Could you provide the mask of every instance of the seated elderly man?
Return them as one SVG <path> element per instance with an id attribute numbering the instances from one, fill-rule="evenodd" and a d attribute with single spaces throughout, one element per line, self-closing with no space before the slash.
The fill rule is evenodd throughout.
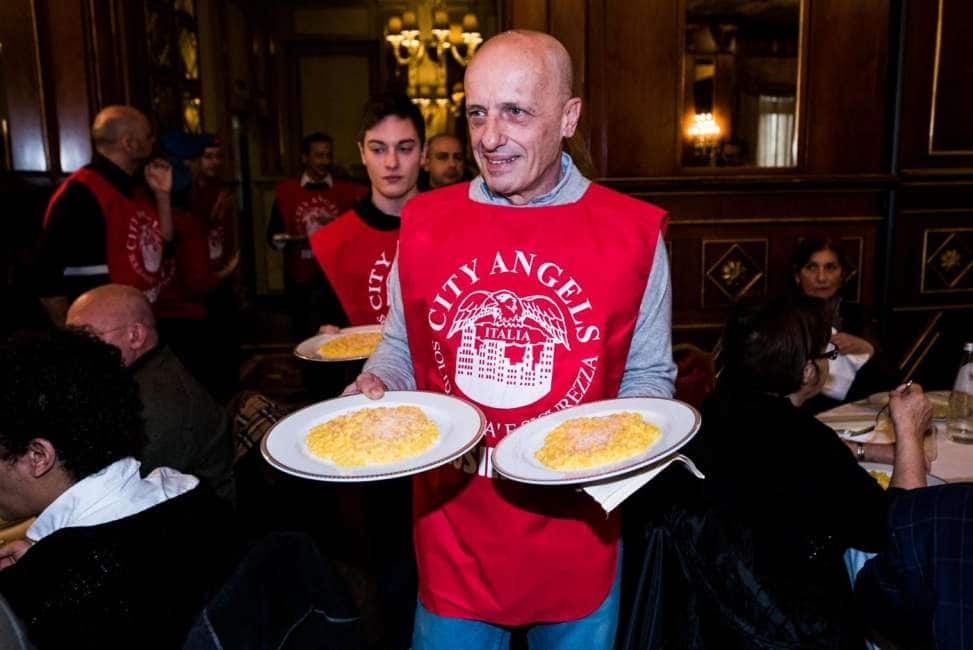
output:
<path id="1" fill-rule="evenodd" d="M 146 445 L 136 456 L 142 461 L 143 474 L 159 467 L 170 467 L 199 477 L 223 497 L 232 501 L 235 495 L 235 485 L 231 470 L 233 452 L 228 419 L 225 413 L 175 356 L 167 346 L 160 343 L 152 310 L 143 293 L 129 286 L 111 284 L 96 288 L 78 297 L 68 310 L 67 325 L 84 328 L 120 350 L 123 362 L 137 381 L 144 410 Z"/>
<path id="2" fill-rule="evenodd" d="M 37 516 L 25 540 L 0 545 L 0 592 L 26 625 L 32 642 L 39 647 L 178 647 L 232 554 L 228 549 L 228 506 L 201 486 L 196 478 L 162 467 L 142 479 L 134 455 L 141 446 L 143 433 L 137 385 L 123 367 L 118 351 L 80 330 L 55 330 L 38 337 L 10 341 L 0 346 L 0 517 L 7 519 Z"/>

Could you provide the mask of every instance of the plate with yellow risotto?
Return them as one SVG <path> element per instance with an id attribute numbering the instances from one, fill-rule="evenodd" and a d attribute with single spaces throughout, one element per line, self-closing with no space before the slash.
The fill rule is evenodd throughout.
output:
<path id="1" fill-rule="evenodd" d="M 501 441 L 494 452 L 494 465 L 501 474 L 513 480 L 526 483 L 554 485 L 590 483 L 634 471 L 672 454 L 692 439 L 700 426 L 700 415 L 692 406 L 673 399 L 657 398 L 621 398 L 585 404 L 540 417 L 514 430 Z"/>
<path id="2" fill-rule="evenodd" d="M 299 358 L 312 361 L 337 362 L 361 360 L 369 357 L 378 345 L 382 337 L 382 325 L 376 324 L 343 328 L 338 333 L 320 334 L 303 341 L 295 347 L 294 354 Z"/>
<path id="3" fill-rule="evenodd" d="M 889 489 L 893 466 L 888 464 L 869 462 L 863 462 L 859 465 L 884 489 Z M 931 474 L 926 474 L 927 486 L 940 485 L 945 483 L 944 480 Z"/>
<path id="4" fill-rule="evenodd" d="M 361 395 L 341 397 L 312 405 L 289 415 L 276 424 L 262 440 L 261 449 L 266 460 L 277 469 L 296 476 L 324 481 L 351 482 L 381 480 L 405 476 L 436 468 L 461 456 L 476 446 L 483 435 L 484 417 L 476 406 L 452 396 L 422 391 L 388 391 L 382 399 L 371 400 Z"/>

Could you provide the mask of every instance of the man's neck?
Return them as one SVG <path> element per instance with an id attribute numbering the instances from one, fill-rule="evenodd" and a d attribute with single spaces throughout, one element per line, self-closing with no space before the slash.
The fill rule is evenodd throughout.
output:
<path id="1" fill-rule="evenodd" d="M 110 161 L 130 176 L 134 176 L 140 165 L 140 161 L 134 161 L 125 154 L 115 151 L 98 151 L 102 156 Z"/>
<path id="2" fill-rule="evenodd" d="M 383 213 L 394 216 L 400 216 L 405 204 L 414 196 L 418 193 L 418 187 L 413 187 L 408 193 L 400 197 L 393 198 L 385 196 L 378 192 L 372 189 L 371 194 L 371 198 L 374 205 Z"/>

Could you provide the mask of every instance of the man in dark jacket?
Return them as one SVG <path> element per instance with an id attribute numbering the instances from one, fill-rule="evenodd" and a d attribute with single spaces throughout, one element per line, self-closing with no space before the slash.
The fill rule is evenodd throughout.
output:
<path id="1" fill-rule="evenodd" d="M 224 411 L 192 376 L 166 345 L 160 343 L 152 310 L 143 294 L 131 287 L 120 285 L 104 285 L 81 295 L 70 307 L 67 321 L 69 325 L 86 328 L 105 342 L 118 348 L 126 365 L 138 384 L 144 411 L 146 445 L 136 456 L 142 463 L 142 472 L 146 473 L 157 467 L 168 467 L 199 477 L 219 495 L 232 501 L 236 493 L 231 468 L 233 452 L 228 419 Z"/>

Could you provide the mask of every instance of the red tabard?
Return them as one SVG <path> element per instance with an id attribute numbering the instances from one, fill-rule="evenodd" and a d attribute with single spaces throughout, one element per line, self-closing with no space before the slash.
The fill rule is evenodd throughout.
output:
<path id="1" fill-rule="evenodd" d="M 72 182 L 79 182 L 86 186 L 96 198 L 105 221 L 105 248 L 110 279 L 114 283 L 129 285 L 143 291 L 151 302 L 156 301 L 163 268 L 163 244 L 157 212 L 154 203 L 140 188 L 136 188 L 133 198 L 128 198 L 109 182 L 96 172 L 87 168 L 82 168 L 69 176 L 61 186 L 60 192 Z M 55 205 L 56 195 L 48 205 Z M 46 225 L 49 214 L 45 214 Z"/>
<path id="2" fill-rule="evenodd" d="M 236 210 L 234 194 L 218 183 L 210 182 L 206 184 L 193 183 L 191 212 L 196 219 L 207 227 L 207 245 L 210 270 L 215 273 L 221 271 L 229 261 L 232 242 L 228 240 L 228 232 L 235 228 Z"/>
<path id="3" fill-rule="evenodd" d="M 276 191 L 278 205 L 286 234 L 297 237 L 310 237 L 316 230 L 353 206 L 368 190 L 363 186 L 339 180 L 335 180 L 331 188 L 323 190 L 302 188 L 297 179 L 285 179 L 278 184 Z M 311 250 L 307 243 L 294 243 L 284 249 L 285 274 L 292 280 L 299 282 L 309 282 L 313 277 L 315 267 Z"/>
<path id="4" fill-rule="evenodd" d="M 207 225 L 185 210 L 173 208 L 173 222 L 176 235 L 172 258 L 164 261 L 159 293 L 153 309 L 159 318 L 205 319 L 207 313 L 205 302 L 206 293 L 216 286 L 216 275 L 209 267 L 207 236 Z"/>
<path id="5" fill-rule="evenodd" d="M 519 208 L 479 204 L 468 199 L 468 182 L 415 197 L 403 211 L 399 256 L 399 270 L 409 344 L 418 388 L 458 395 L 480 406 L 487 418 L 485 446 L 448 466 L 416 476 L 414 483 L 415 538 L 422 604 L 437 614 L 507 625 L 574 620 L 593 612 L 606 597 L 615 575 L 619 532 L 618 515 L 606 517 L 592 499 L 569 488 L 527 486 L 497 477 L 492 468 L 492 450 L 509 431 L 536 417 L 581 403 L 617 396 L 641 300 L 646 286 L 659 234 L 664 233 L 665 213 L 660 209 L 593 184 L 579 202 L 562 206 Z"/>
<path id="6" fill-rule="evenodd" d="M 338 297 L 351 325 L 362 325 L 384 322 L 388 309 L 387 277 L 395 256 L 399 229 L 384 231 L 371 227 L 362 220 L 355 210 L 349 210 L 323 228 L 318 229 L 310 238 L 311 248 L 321 268 Z"/>

